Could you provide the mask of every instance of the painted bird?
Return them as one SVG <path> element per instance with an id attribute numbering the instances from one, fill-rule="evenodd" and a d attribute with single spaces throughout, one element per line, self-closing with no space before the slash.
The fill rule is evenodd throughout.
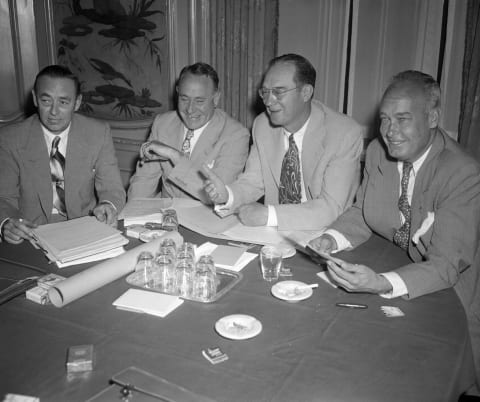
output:
<path id="1" fill-rule="evenodd" d="M 131 82 L 121 73 L 116 70 L 109 64 L 105 62 L 95 58 L 89 58 L 89 61 L 92 67 L 99 72 L 104 80 L 110 82 L 114 80 L 114 79 L 118 79 L 122 80 L 126 83 L 132 88 Z"/>

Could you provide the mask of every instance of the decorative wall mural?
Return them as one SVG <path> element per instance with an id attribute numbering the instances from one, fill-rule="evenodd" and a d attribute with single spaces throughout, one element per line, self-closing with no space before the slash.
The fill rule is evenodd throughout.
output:
<path id="1" fill-rule="evenodd" d="M 158 113 L 169 109 L 170 89 L 167 28 L 167 0 L 55 0 L 54 7 L 55 36 L 58 63 L 69 67 L 80 79 L 83 98 L 81 112 L 96 117 L 115 120 L 131 120 L 148 119 Z"/>

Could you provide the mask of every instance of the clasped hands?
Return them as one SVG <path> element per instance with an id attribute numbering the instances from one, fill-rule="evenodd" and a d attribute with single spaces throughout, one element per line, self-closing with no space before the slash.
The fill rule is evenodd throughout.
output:
<path id="1" fill-rule="evenodd" d="M 177 164 L 182 155 L 181 152 L 172 147 L 161 142 L 156 140 L 152 140 L 142 144 L 140 151 L 140 163 L 142 164 L 146 162 L 157 161 L 171 161 L 174 165 Z"/>
<path id="2" fill-rule="evenodd" d="M 228 200 L 228 192 L 224 183 L 212 170 L 203 164 L 201 172 L 205 177 L 205 182 L 204 189 L 207 195 L 214 204 L 225 204 Z M 268 207 L 262 204 L 255 202 L 240 206 L 236 212 L 239 219 L 244 225 L 251 226 L 265 226 L 268 220 Z"/>
<path id="3" fill-rule="evenodd" d="M 327 268 L 331 278 L 335 283 L 349 292 L 359 292 L 379 294 L 380 293 L 386 293 L 392 290 L 390 282 L 384 277 L 378 274 L 370 268 L 361 264 L 353 264 L 332 256 L 330 254 L 337 249 L 337 244 L 334 238 L 328 234 L 324 234 L 319 237 L 310 241 L 307 245 L 319 254 L 326 259 Z"/>

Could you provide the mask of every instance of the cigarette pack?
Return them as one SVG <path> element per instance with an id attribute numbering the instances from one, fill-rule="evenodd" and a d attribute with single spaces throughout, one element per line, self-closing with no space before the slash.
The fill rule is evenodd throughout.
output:
<path id="1" fill-rule="evenodd" d="M 44 305 L 49 303 L 50 301 L 49 297 L 48 296 L 48 290 L 39 286 L 36 286 L 26 291 L 26 299 L 30 300 L 36 303 Z"/>
<path id="2" fill-rule="evenodd" d="M 66 365 L 68 373 L 73 373 L 87 371 L 91 371 L 93 368 L 93 345 L 76 345 L 78 346 L 73 346 L 68 349 L 68 356 Z"/>

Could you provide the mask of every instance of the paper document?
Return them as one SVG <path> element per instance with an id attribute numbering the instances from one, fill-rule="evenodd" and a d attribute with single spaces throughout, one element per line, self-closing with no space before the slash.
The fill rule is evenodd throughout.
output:
<path id="1" fill-rule="evenodd" d="M 160 213 L 164 209 L 170 208 L 172 205 L 172 198 L 135 198 L 128 201 L 124 208 L 120 213 L 118 217 L 119 220 L 124 219 L 131 219 L 129 220 L 139 219 L 146 216 Z"/>
<path id="2" fill-rule="evenodd" d="M 245 251 L 246 250 L 239 247 L 230 247 L 232 248 L 236 248 L 243 252 L 237 258 L 233 257 L 234 261 L 217 260 L 214 256 L 215 256 L 215 252 L 218 248 L 229 247 L 227 246 L 217 245 L 211 242 L 207 242 L 196 248 L 196 253 L 197 257 L 208 254 L 212 255 L 216 266 L 222 268 L 236 272 L 240 272 L 248 263 L 257 257 L 257 254 Z M 225 250 L 221 250 L 219 255 L 224 254 Z"/>
<path id="3" fill-rule="evenodd" d="M 119 309 L 154 315 L 160 317 L 164 317 L 183 303 L 183 299 L 179 298 L 180 297 L 155 292 L 136 289 L 130 289 L 112 303 Z"/>

